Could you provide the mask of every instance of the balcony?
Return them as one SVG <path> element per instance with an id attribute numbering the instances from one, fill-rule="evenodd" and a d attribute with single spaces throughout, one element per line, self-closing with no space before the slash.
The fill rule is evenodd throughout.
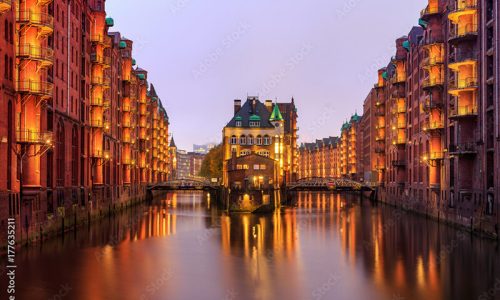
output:
<path id="1" fill-rule="evenodd" d="M 429 5 L 421 11 L 420 15 L 422 19 L 428 21 L 431 17 L 436 15 L 441 14 L 439 7 L 438 2 L 436 2 L 436 5 Z"/>
<path id="2" fill-rule="evenodd" d="M 393 160 L 392 162 L 392 166 L 395 167 L 402 168 L 406 167 L 407 164 L 405 160 Z"/>
<path id="3" fill-rule="evenodd" d="M 17 21 L 23 26 L 33 26 L 38 27 L 39 35 L 44 37 L 53 33 L 54 29 L 54 18 L 48 14 L 44 13 L 35 13 L 31 11 L 18 11 L 17 16 Z"/>
<path id="4" fill-rule="evenodd" d="M 377 146 L 374 148 L 374 152 L 378 154 L 382 154 L 385 153 L 385 147 Z"/>
<path id="5" fill-rule="evenodd" d="M 477 14 L 478 8 L 477 0 L 456 0 L 451 2 L 449 6 L 449 12 L 448 17 L 452 22 L 456 23 L 458 22 L 460 17 L 467 15 L 472 15 Z"/>
<path id="6" fill-rule="evenodd" d="M 124 121 L 126 122 L 122 122 L 122 127 L 125 128 L 132 128 L 133 126 L 133 122 L 129 121 Z"/>
<path id="7" fill-rule="evenodd" d="M 385 84 L 383 83 L 376 83 L 374 86 L 375 89 L 381 89 L 385 87 Z"/>
<path id="8" fill-rule="evenodd" d="M 451 26 L 448 41 L 451 43 L 456 43 L 469 40 L 476 39 L 478 35 L 478 27 L 477 23 L 466 23 L 468 24 L 463 24 Z"/>
<path id="9" fill-rule="evenodd" d="M 94 64 L 105 66 L 110 66 L 111 64 L 111 58 L 107 56 L 102 56 L 95 54 L 97 53 L 92 53 L 91 56 L 91 62 Z"/>
<path id="10" fill-rule="evenodd" d="M 441 101 L 438 101 L 430 100 L 430 98 L 426 98 L 426 99 L 423 104 L 423 110 L 426 112 L 428 112 L 434 109 L 439 109 L 443 106 Z"/>
<path id="11" fill-rule="evenodd" d="M 408 111 L 407 110 L 405 106 L 398 106 L 394 108 L 393 112 L 396 114 L 404 114 Z"/>
<path id="12" fill-rule="evenodd" d="M 406 137 L 397 137 L 393 139 L 393 145 L 406 145 L 407 141 L 406 142 Z"/>
<path id="13" fill-rule="evenodd" d="M 27 144 L 46 145 L 50 146 L 53 142 L 53 133 L 51 132 L 43 132 L 27 130 L 22 130 L 24 131 L 16 131 L 16 139 L 17 143 L 22 144 Z"/>
<path id="14" fill-rule="evenodd" d="M 421 67 L 424 68 L 429 68 L 435 66 L 444 64 L 444 57 L 443 55 L 439 56 L 437 55 L 433 57 L 431 57 L 429 56 L 423 59 L 421 63 Z"/>
<path id="15" fill-rule="evenodd" d="M 450 145 L 449 150 L 450 154 L 453 155 L 460 155 L 458 156 L 465 155 L 473 155 L 477 154 L 477 151 L 475 143 L 471 142 L 465 142 L 467 143 L 454 144 Z"/>
<path id="16" fill-rule="evenodd" d="M 17 84 L 17 91 L 20 93 L 30 94 L 39 96 L 43 98 L 51 98 L 52 96 L 53 88 L 53 84 L 48 82 L 32 81 L 19 81 Z"/>
<path id="17" fill-rule="evenodd" d="M 377 142 L 384 141 L 385 141 L 385 137 L 377 135 L 375 138 L 375 139 Z"/>
<path id="18" fill-rule="evenodd" d="M 104 125 L 102 120 L 98 119 L 91 119 L 90 122 L 90 126 L 94 128 L 103 128 Z"/>
<path id="19" fill-rule="evenodd" d="M 406 121 L 402 122 L 404 121 L 401 121 L 397 122 L 396 128 L 399 129 L 405 129 L 407 128 L 407 124 Z"/>
<path id="20" fill-rule="evenodd" d="M 0 14 L 4 13 L 10 10 L 12 6 L 12 1 L 10 0 L 0 0 Z"/>
<path id="21" fill-rule="evenodd" d="M 109 87 L 111 84 L 111 78 L 106 76 L 104 77 L 92 77 L 91 84 L 92 82 L 92 85 L 96 86 Z"/>
<path id="22" fill-rule="evenodd" d="M 477 106 L 475 105 L 469 105 L 467 106 L 460 106 L 456 108 L 451 110 L 450 113 L 449 118 L 451 119 L 466 118 L 477 117 L 478 112 L 477 111 Z"/>
<path id="23" fill-rule="evenodd" d="M 478 79 L 475 77 L 469 77 L 471 78 L 467 78 L 458 80 L 454 79 L 450 80 L 449 87 L 448 86 L 449 92 L 449 93 L 453 95 L 457 95 L 461 92 L 471 91 L 475 91 L 478 87 Z"/>
<path id="24" fill-rule="evenodd" d="M 43 47 L 33 46 L 28 44 L 26 45 L 21 45 L 18 47 L 18 51 L 17 55 L 20 59 L 37 61 L 40 62 L 40 66 L 43 68 L 49 67 L 53 65 L 54 55 L 54 51 L 47 47 Z"/>
<path id="25" fill-rule="evenodd" d="M 376 110 L 374 114 L 375 116 L 380 117 L 385 117 L 385 112 L 380 110 Z"/>
<path id="26" fill-rule="evenodd" d="M 425 123 L 424 122 L 423 130 L 427 132 L 439 132 L 445 128 L 443 119 L 438 121 L 429 121 Z"/>
<path id="27" fill-rule="evenodd" d="M 136 162 L 134 159 L 132 159 L 124 158 L 122 162 L 123 165 L 135 166 Z"/>
<path id="28" fill-rule="evenodd" d="M 97 44 L 105 45 L 107 42 L 106 36 L 107 38 L 107 36 L 99 34 L 92 34 L 90 38 L 91 42 Z"/>
<path id="29" fill-rule="evenodd" d="M 396 74 L 391 78 L 390 83 L 394 85 L 399 84 L 404 84 L 406 81 L 406 75 L 404 74 Z"/>
<path id="30" fill-rule="evenodd" d="M 91 156 L 92 158 L 108 160 L 110 159 L 110 152 L 105 150 L 92 150 L 91 152 Z"/>
<path id="31" fill-rule="evenodd" d="M 429 89 L 431 89 L 437 87 L 442 87 L 444 84 L 444 78 L 440 77 L 432 78 L 428 77 L 424 79 L 424 80 L 422 83 L 422 87 L 424 90 Z"/>
<path id="32" fill-rule="evenodd" d="M 422 158 L 422 159 L 424 162 L 429 161 L 434 161 L 443 160 L 444 158 L 444 152 L 431 152 L 429 153 L 425 153 Z"/>

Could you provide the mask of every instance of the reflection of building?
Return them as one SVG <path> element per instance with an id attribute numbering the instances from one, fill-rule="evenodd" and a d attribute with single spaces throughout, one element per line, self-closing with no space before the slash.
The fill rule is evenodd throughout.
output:
<path id="1" fill-rule="evenodd" d="M 178 150 L 176 154 L 176 158 L 177 164 L 176 170 L 177 178 L 182 178 L 197 177 L 199 174 L 203 160 L 205 156 L 201 154 L 193 152 L 187 152 L 183 150 Z"/>
<path id="2" fill-rule="evenodd" d="M 212 149 L 216 147 L 216 144 L 214 143 L 207 143 L 209 144 L 202 145 L 198 145 L 194 144 L 193 147 L 193 152 L 200 154 L 206 155 Z"/>
<path id="3" fill-rule="evenodd" d="M 34 0 L 16 1 L 0 1 L 0 28 L 6 35 L 0 42 L 2 53 L 0 104 L 0 156 L 7 172 L 0 172 L 0 208 L 2 221 L 11 216 L 19 221 L 17 228 L 23 230 L 19 237 L 49 229 L 51 224 L 60 224 L 59 220 L 68 212 L 78 212 L 75 218 L 65 222 L 69 227 L 74 219 L 87 217 L 87 213 L 96 214 L 144 196 L 146 183 L 165 180 L 168 171 L 169 157 L 166 147 L 169 127 L 168 116 L 154 88 L 148 81 L 148 72 L 137 67 L 132 55 L 133 42 L 110 30 L 114 25 L 114 19 L 106 17 L 105 1 L 38 1 Z"/>
<path id="4" fill-rule="evenodd" d="M 235 100 L 233 117 L 223 130 L 223 185 L 227 188 L 237 187 L 242 190 L 254 189 L 252 182 L 261 180 L 253 178 L 257 173 L 263 177 L 263 184 L 277 189 L 283 185 L 285 181 L 290 181 L 292 176 L 296 177 L 297 164 L 296 159 L 296 112 L 293 99 L 291 103 L 283 104 L 274 104 L 269 100 L 264 103 L 260 102 L 258 97 L 249 97 L 242 107 L 241 100 Z M 285 108 L 289 115 L 285 119 L 281 112 L 281 108 Z M 267 166 L 266 170 L 260 170 L 260 164 Z M 235 170 L 239 165 L 241 169 Z M 254 165 L 256 161 L 260 162 Z M 268 162 L 273 162 L 273 165 Z"/>

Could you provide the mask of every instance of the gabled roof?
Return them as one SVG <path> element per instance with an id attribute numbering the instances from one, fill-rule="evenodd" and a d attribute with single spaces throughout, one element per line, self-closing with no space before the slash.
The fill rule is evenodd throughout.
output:
<path id="1" fill-rule="evenodd" d="M 267 109 L 265 105 L 257 99 L 252 98 L 248 98 L 247 100 L 240 109 L 227 124 L 226 127 L 236 127 L 236 121 L 241 121 L 241 127 L 250 127 L 249 121 L 260 121 L 260 128 L 275 128 L 269 121 L 271 113 Z M 253 105 L 253 101 L 255 101 L 255 106 Z"/>

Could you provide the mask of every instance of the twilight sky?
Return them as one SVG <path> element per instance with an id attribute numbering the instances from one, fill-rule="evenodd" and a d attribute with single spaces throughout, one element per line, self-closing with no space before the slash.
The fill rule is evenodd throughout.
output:
<path id="1" fill-rule="evenodd" d="M 261 99 L 277 99 L 284 102 L 294 96 L 299 113 L 300 141 L 307 141 L 338 134 L 342 123 L 356 111 L 362 114 L 362 103 L 376 80 L 376 70 L 387 64 L 394 53 L 395 39 L 408 33 L 412 26 L 417 24 L 420 10 L 425 7 L 427 0 L 252 0 L 107 0 L 107 12 L 115 21 L 114 31 L 120 31 L 126 37 L 134 41 L 134 56 L 139 66 L 149 71 L 149 82 L 153 83 L 170 117 L 171 131 L 179 148 L 191 151 L 193 143 L 220 142 L 222 129 L 232 116 L 234 99 L 246 99 L 247 95 L 259 95 Z"/>

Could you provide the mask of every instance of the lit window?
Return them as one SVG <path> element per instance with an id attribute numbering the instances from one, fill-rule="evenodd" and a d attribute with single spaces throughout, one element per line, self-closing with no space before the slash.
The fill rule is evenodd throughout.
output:
<path id="1" fill-rule="evenodd" d="M 260 165 L 256 164 L 253 166 L 254 171 L 255 170 L 259 170 L 260 169 Z"/>
<path id="2" fill-rule="evenodd" d="M 270 145 L 270 137 L 266 135 L 265 137 L 264 135 L 264 145 Z"/>
<path id="3" fill-rule="evenodd" d="M 258 121 L 251 121 L 250 123 L 249 121 L 249 126 L 252 127 L 260 127 L 260 122 Z"/>
<path id="4" fill-rule="evenodd" d="M 232 136 L 230 142 L 230 143 L 234 145 L 237 144 L 237 137 L 236 136 Z"/>
<path id="5" fill-rule="evenodd" d="M 259 134 L 259 136 L 257 136 L 256 141 L 257 146 L 258 145 L 262 145 L 262 138 Z"/>
<path id="6" fill-rule="evenodd" d="M 268 167 L 264 164 L 260 165 L 260 167 L 261 170 L 266 170 L 267 168 Z"/>
<path id="7" fill-rule="evenodd" d="M 240 138 L 240 145 L 246 145 L 246 138 L 243 134 Z"/>
<path id="8" fill-rule="evenodd" d="M 251 153 L 251 151 L 247 149 L 246 150 L 242 150 L 240 153 L 240 156 L 244 156 L 252 154 Z"/>
<path id="9" fill-rule="evenodd" d="M 251 136 L 248 136 L 247 140 L 247 144 L 249 145 L 253 145 L 254 141 L 254 140 L 253 136 L 249 135 Z"/>
<path id="10" fill-rule="evenodd" d="M 236 127 L 241 127 L 242 126 L 242 122 L 240 121 L 236 121 Z"/>

